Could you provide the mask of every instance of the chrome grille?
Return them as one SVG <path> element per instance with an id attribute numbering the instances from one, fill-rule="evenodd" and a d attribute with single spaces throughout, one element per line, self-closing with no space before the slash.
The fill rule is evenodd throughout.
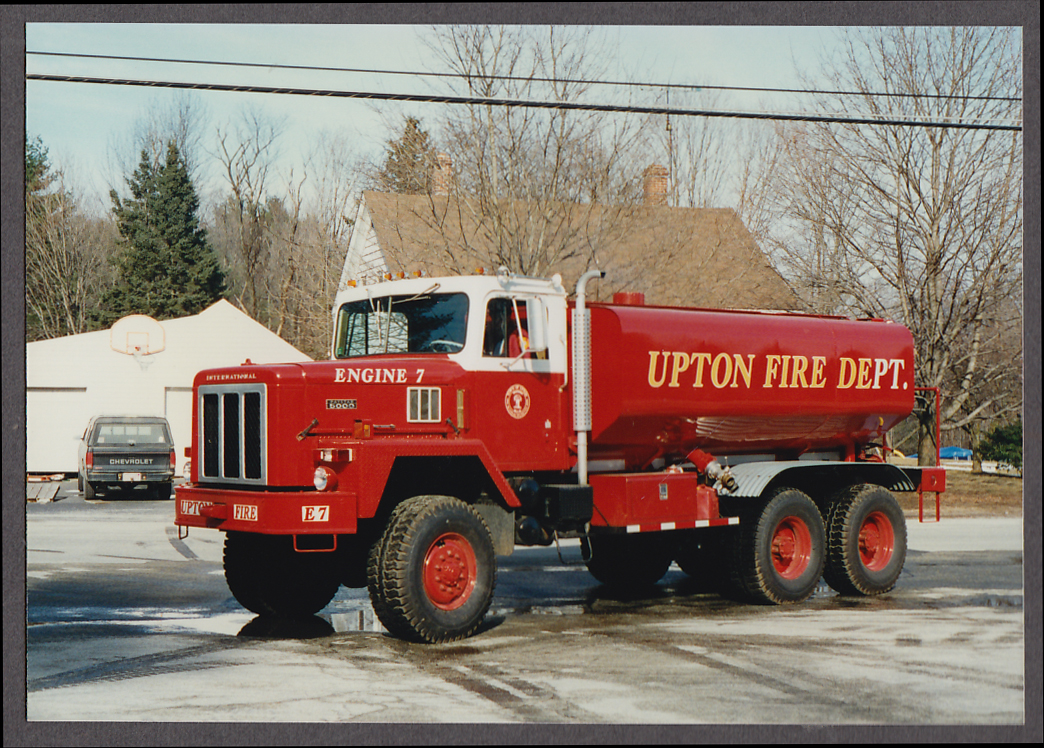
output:
<path id="1" fill-rule="evenodd" d="M 266 406 L 264 385 L 254 384 L 238 385 L 208 385 L 199 387 L 199 443 L 201 451 L 199 478 L 201 482 L 228 482 L 264 484 L 266 480 Z"/>

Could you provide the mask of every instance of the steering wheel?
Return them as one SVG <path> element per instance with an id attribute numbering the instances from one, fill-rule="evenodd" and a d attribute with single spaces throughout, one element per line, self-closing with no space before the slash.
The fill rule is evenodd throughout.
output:
<path id="1" fill-rule="evenodd" d="M 460 351 L 463 347 L 463 343 L 457 341 L 445 339 L 441 339 L 431 341 L 425 345 L 423 350 L 433 352 L 452 353 Z"/>

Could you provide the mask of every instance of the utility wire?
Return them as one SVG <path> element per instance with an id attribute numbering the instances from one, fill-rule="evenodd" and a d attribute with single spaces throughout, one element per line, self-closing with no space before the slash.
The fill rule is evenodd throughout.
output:
<path id="1" fill-rule="evenodd" d="M 670 115 L 848 124 L 886 125 L 981 130 L 1022 131 L 1021 125 L 1011 125 L 976 123 L 951 123 L 911 120 L 858 117 L 849 118 L 802 114 L 783 114 L 710 110 L 678 109 L 664 107 L 597 104 L 570 102 L 549 102 L 481 97 L 470 97 L 424 94 L 406 94 L 247 85 L 173 82 L 58 75 L 26 74 L 28 80 L 75 83 L 230 92 L 241 92 L 387 101 L 433 103 L 582 111 Z"/>
<path id="2" fill-rule="evenodd" d="M 712 90 L 756 92 L 763 93 L 785 93 L 906 98 L 929 98 L 998 101 L 1022 101 L 1022 97 L 1010 97 L 969 95 L 957 97 L 946 94 L 923 94 L 892 92 L 877 92 L 758 87 L 639 82 L 627 81 L 604 81 L 580 79 L 483 75 L 483 79 L 502 81 L 516 81 L 602 85 L 662 89 Z M 336 72 L 409 76 L 414 77 L 457 78 L 465 77 L 458 73 L 425 72 L 262 63 L 196 60 L 50 52 L 28 51 L 31 55 L 139 62 L 151 62 L 306 71 L 315 72 Z"/>

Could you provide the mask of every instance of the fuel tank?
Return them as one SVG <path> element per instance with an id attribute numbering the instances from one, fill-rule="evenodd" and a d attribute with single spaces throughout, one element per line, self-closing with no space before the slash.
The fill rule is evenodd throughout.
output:
<path id="1" fill-rule="evenodd" d="M 592 430 L 590 436 L 590 459 L 624 463 L 624 469 L 642 469 L 658 458 L 684 455 L 696 447 L 722 455 L 760 454 L 790 460 L 807 453 L 825 453 L 844 460 L 876 440 L 911 412 L 914 400 L 914 366 L 912 336 L 904 326 L 892 322 L 774 312 L 703 310 L 629 304 L 591 304 Z"/>

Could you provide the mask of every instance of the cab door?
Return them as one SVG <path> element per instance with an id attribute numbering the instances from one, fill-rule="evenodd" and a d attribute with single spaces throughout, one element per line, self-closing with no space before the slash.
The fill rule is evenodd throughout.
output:
<path id="1" fill-rule="evenodd" d="M 554 303 L 535 295 L 492 293 L 484 300 L 481 357 L 476 366 L 475 386 L 469 388 L 470 409 L 474 426 L 502 471 L 563 470 L 569 465 L 568 445 L 563 438 L 570 427 L 565 405 L 567 398 L 564 392 L 566 356 L 565 351 L 564 301 L 560 311 Z"/>

